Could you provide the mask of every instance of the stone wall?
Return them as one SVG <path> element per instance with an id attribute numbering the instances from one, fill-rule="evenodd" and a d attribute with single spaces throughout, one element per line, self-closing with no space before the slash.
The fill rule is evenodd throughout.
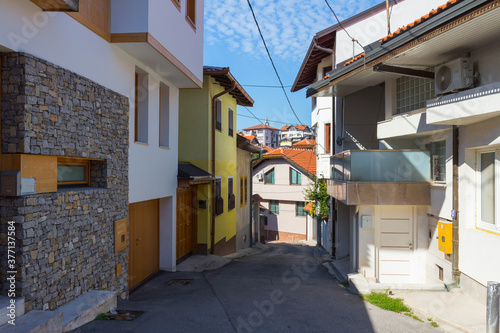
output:
<path id="1" fill-rule="evenodd" d="M 3 259 L 0 272 L 0 285 L 3 295 L 7 288 L 5 278 L 6 237 L 7 221 L 16 220 L 17 235 L 17 294 L 25 297 L 26 309 L 55 309 L 91 289 L 110 290 L 118 291 L 121 297 L 127 297 L 128 283 L 127 275 L 128 249 L 114 254 L 114 221 L 128 217 L 128 141 L 129 103 L 127 98 L 76 74 L 27 54 L 10 53 L 2 55 L 1 81 L 2 153 L 20 153 L 100 159 L 91 163 L 91 187 L 81 188 L 61 189 L 57 192 L 19 197 L 0 197 L 1 218 L 0 229 L 0 255 Z M 122 266 L 122 274 L 117 276 L 115 267 L 120 262 Z"/>

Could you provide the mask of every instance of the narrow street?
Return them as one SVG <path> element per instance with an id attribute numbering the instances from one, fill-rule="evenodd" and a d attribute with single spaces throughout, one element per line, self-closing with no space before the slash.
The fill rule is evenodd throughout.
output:
<path id="1" fill-rule="evenodd" d="M 74 332 L 255 332 L 437 332 L 442 331 L 403 315 L 385 311 L 363 302 L 358 295 L 353 295 L 334 279 L 318 261 L 318 250 L 314 247 L 281 243 L 271 245 L 268 251 L 252 256 L 240 258 L 219 269 L 200 273 L 184 272 L 162 273 L 131 295 L 129 300 L 119 302 L 118 309 L 145 311 L 142 315 L 133 321 L 94 321 Z M 188 286 L 166 286 L 171 279 L 193 279 Z"/>

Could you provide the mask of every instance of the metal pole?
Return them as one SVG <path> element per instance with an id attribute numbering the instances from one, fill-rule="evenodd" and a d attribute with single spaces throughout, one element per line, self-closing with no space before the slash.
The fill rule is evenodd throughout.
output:
<path id="1" fill-rule="evenodd" d="M 391 32 L 390 25 L 390 9 L 389 11 L 390 6 L 389 4 L 389 0 L 386 0 L 386 8 L 387 16 L 387 20 L 388 36 Z"/>
<path id="2" fill-rule="evenodd" d="M 499 311 L 500 289 L 500 284 L 496 282 L 492 281 L 488 281 L 487 286 L 487 333 L 499 333 Z"/>

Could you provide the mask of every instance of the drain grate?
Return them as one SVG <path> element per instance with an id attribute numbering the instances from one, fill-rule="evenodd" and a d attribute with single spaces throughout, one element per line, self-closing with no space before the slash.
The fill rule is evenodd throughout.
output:
<path id="1" fill-rule="evenodd" d="M 167 286 L 186 286 L 192 283 L 193 280 L 191 279 L 174 279 L 167 282 Z"/>

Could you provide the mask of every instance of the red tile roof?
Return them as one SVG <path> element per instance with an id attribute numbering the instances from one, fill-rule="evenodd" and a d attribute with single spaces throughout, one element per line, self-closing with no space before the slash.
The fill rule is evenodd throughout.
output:
<path id="1" fill-rule="evenodd" d="M 274 149 L 272 148 L 267 146 L 263 146 L 262 149 L 263 150 L 267 152 L 271 151 L 272 150 Z"/>
<path id="2" fill-rule="evenodd" d="M 263 155 L 263 157 L 278 157 L 282 156 L 299 166 L 311 174 L 316 175 L 316 150 L 282 147 L 271 150 Z"/>
<path id="3" fill-rule="evenodd" d="M 263 200 L 263 198 L 258 194 L 253 194 L 252 199 L 253 202 L 259 202 Z"/>
<path id="4" fill-rule="evenodd" d="M 272 127 L 268 125 L 260 124 L 254 126 L 242 129 L 245 131 L 252 130 L 263 129 L 267 129 L 275 131 L 279 131 L 279 129 Z"/>
<path id="5" fill-rule="evenodd" d="M 294 144 L 293 146 L 310 146 L 315 147 L 316 145 L 316 140 L 310 139 L 304 139 Z"/>
<path id="6" fill-rule="evenodd" d="M 363 58 L 365 56 L 365 52 L 364 52 L 360 54 L 355 57 L 351 60 L 345 63 L 344 66 L 347 66 L 356 61 Z M 328 75 L 324 78 L 328 78 L 330 76 Z"/>
<path id="7" fill-rule="evenodd" d="M 380 40 L 380 43 L 384 43 L 390 40 L 396 36 L 422 23 L 426 21 L 436 15 L 465 0 L 451 0 L 447 2 L 447 3 L 432 10 L 427 14 L 418 19 L 411 23 L 402 27 L 385 37 Z"/>
<path id="8" fill-rule="evenodd" d="M 256 139 L 256 137 L 252 135 L 248 136 L 242 135 L 242 136 L 251 142 L 255 139 Z"/>

